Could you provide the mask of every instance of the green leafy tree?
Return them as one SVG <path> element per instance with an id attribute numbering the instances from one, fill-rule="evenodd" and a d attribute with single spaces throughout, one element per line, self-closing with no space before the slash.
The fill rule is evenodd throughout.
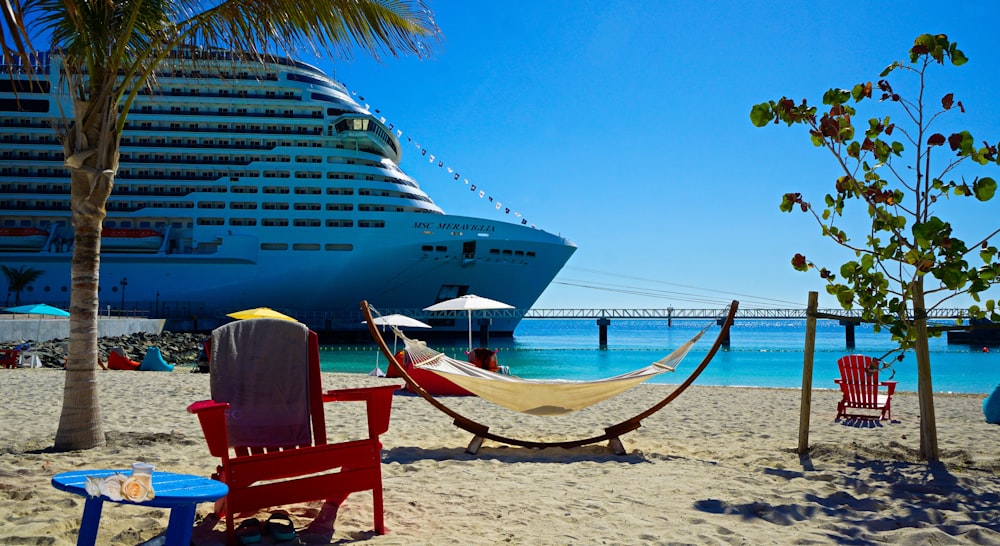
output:
<path id="1" fill-rule="evenodd" d="M 38 279 L 44 272 L 44 271 L 24 266 L 14 268 L 0 264 L 0 271 L 2 271 L 8 282 L 8 291 L 15 293 L 15 299 L 14 306 L 20 305 L 21 299 L 20 300 L 21 292 Z"/>
<path id="2" fill-rule="evenodd" d="M 20 58 L 27 67 L 40 42 L 61 58 L 64 82 L 50 82 L 54 87 L 62 83 L 71 95 L 73 108 L 56 126 L 71 176 L 71 205 L 74 234 L 71 274 L 70 337 L 62 411 L 55 439 L 56 450 L 87 449 L 105 444 L 96 382 L 98 295 L 101 229 L 118 166 L 120 139 L 131 103 L 144 88 L 156 85 L 152 76 L 158 65 L 179 47 L 221 48 L 254 59 L 263 59 L 271 50 L 291 55 L 298 46 L 348 59 L 356 47 L 377 58 L 384 53 L 425 55 L 441 34 L 423 0 L 336 0 L 303 2 L 292 0 L 228 0 L 201 2 L 190 0 L 137 1 L 43 0 L 6 0 L 3 12 L 5 26 L 0 41 L 6 59 Z"/>
<path id="3" fill-rule="evenodd" d="M 803 100 L 797 103 L 786 97 L 752 106 L 750 117 L 755 127 L 781 123 L 805 127 L 813 145 L 827 150 L 835 157 L 839 169 L 819 207 L 799 193 L 785 193 L 779 207 L 783 212 L 798 210 L 813 215 L 824 236 L 854 253 L 855 259 L 841 265 L 837 273 L 817 265 L 800 253 L 791 260 L 795 270 L 816 271 L 826 283 L 826 289 L 846 309 L 860 307 L 863 319 L 875 324 L 876 331 L 886 327 L 900 348 L 882 357 L 886 367 L 912 349 L 916 356 L 921 420 L 920 455 L 930 461 L 939 459 L 934 415 L 928 337 L 937 333 L 927 331 L 928 312 L 961 294 L 972 298 L 969 316 L 1000 319 L 995 300 L 980 299 L 1000 275 L 996 246 L 990 242 L 1000 230 L 961 240 L 950 223 L 937 214 L 944 205 L 968 201 L 985 203 L 993 198 L 997 184 L 991 177 L 952 180 L 961 164 L 971 169 L 1000 164 L 996 146 L 977 140 L 967 131 L 938 132 L 936 126 L 949 117 L 965 113 L 964 105 L 949 92 L 936 100 L 926 96 L 928 71 L 936 65 L 964 66 L 968 58 L 944 35 L 925 34 L 917 37 L 909 51 L 909 62 L 894 61 L 880 74 L 878 82 L 862 82 L 849 89 L 830 89 L 822 96 L 823 111 Z M 856 105 L 873 99 L 902 111 L 899 120 L 884 114 L 855 125 Z M 860 228 L 860 238 L 851 237 L 844 214 L 850 203 L 867 212 L 870 223 Z M 891 75 L 896 78 L 909 77 L 912 99 L 895 90 L 887 78 Z"/>

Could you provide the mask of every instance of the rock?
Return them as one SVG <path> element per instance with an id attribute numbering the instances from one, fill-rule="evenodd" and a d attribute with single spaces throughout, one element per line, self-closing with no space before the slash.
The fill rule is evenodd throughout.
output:
<path id="1" fill-rule="evenodd" d="M 159 335 L 139 333 L 122 336 L 102 338 L 98 340 L 100 358 L 105 363 L 112 348 L 121 347 L 130 359 L 141 362 L 146 352 L 147 347 L 154 346 L 159 347 L 164 358 L 168 363 L 181 366 L 197 366 L 198 356 L 203 340 L 209 335 L 201 333 L 178 333 L 166 331 Z M 62 368 L 67 353 L 68 339 L 58 339 L 43 342 L 32 348 L 44 367 Z M 24 342 L 25 340 L 0 342 L 0 349 L 10 349 Z"/>

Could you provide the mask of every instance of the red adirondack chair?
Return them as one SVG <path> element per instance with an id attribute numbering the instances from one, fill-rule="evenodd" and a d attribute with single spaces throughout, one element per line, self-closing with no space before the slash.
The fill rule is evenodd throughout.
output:
<path id="1" fill-rule="evenodd" d="M 879 362 L 875 359 L 862 355 L 850 355 L 839 358 L 838 362 L 841 378 L 834 381 L 840 386 L 843 396 L 842 400 L 838 404 L 836 420 L 846 417 L 868 419 L 875 419 L 874 415 L 867 414 L 847 413 L 850 409 L 880 411 L 879 420 L 891 419 L 891 398 L 895 391 L 896 381 L 879 381 L 878 376 Z M 878 392 L 880 387 L 887 388 L 883 393 Z"/>
<path id="2" fill-rule="evenodd" d="M 213 331 L 210 381 L 213 399 L 190 404 L 188 411 L 198 416 L 211 454 L 222 461 L 212 478 L 228 484 L 229 494 L 216 502 L 215 515 L 226 518 L 227 538 L 230 544 L 236 544 L 234 516 L 268 507 L 321 500 L 339 503 L 351 493 L 372 490 L 374 502 L 374 532 L 384 534 L 380 435 L 388 430 L 393 391 L 400 385 L 322 391 L 317 335 L 300 323 L 273 319 L 255 319 L 230 323 Z M 366 403 L 368 438 L 328 444 L 324 407 L 325 402 L 362 401 Z"/>
<path id="3" fill-rule="evenodd" d="M 18 365 L 21 351 L 14 349 L 0 349 L 0 368 L 16 368 Z"/>

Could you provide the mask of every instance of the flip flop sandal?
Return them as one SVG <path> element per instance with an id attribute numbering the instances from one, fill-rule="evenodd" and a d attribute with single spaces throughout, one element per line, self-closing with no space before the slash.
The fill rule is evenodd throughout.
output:
<path id="1" fill-rule="evenodd" d="M 240 523 L 236 530 L 236 535 L 241 545 L 253 544 L 262 541 L 262 527 L 260 521 L 256 518 L 248 518 Z"/>
<path id="2" fill-rule="evenodd" d="M 282 542 L 291 540 L 296 537 L 296 532 L 292 520 L 287 512 L 279 510 L 272 513 L 267 522 L 268 532 L 278 541 Z"/>

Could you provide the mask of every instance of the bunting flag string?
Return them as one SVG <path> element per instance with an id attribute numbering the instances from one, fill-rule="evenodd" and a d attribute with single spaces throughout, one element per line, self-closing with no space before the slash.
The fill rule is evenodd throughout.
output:
<path id="1" fill-rule="evenodd" d="M 507 215 L 513 214 L 522 226 L 530 223 L 517 211 L 513 211 L 508 207 L 503 206 L 502 203 L 484 190 L 478 188 L 477 184 L 471 183 L 468 178 L 462 178 L 460 174 L 443 160 L 415 141 L 408 135 L 406 141 L 413 144 L 422 157 L 428 157 L 428 161 L 432 166 L 437 159 L 437 167 L 445 169 L 452 177 L 454 181 L 461 181 L 475 195 L 477 191 L 480 199 L 486 198 L 488 203 L 492 203 L 496 211 L 501 211 Z M 382 113 L 380 109 L 371 110 L 370 106 L 357 91 L 351 91 L 351 95 L 364 104 L 364 109 L 377 115 Z M 386 125 L 391 133 L 394 129 L 397 138 L 401 139 L 405 133 L 393 124 Z M 381 123 L 386 124 L 387 118 L 383 116 L 378 118 Z M 535 228 L 535 224 L 530 224 L 530 227 Z"/>

